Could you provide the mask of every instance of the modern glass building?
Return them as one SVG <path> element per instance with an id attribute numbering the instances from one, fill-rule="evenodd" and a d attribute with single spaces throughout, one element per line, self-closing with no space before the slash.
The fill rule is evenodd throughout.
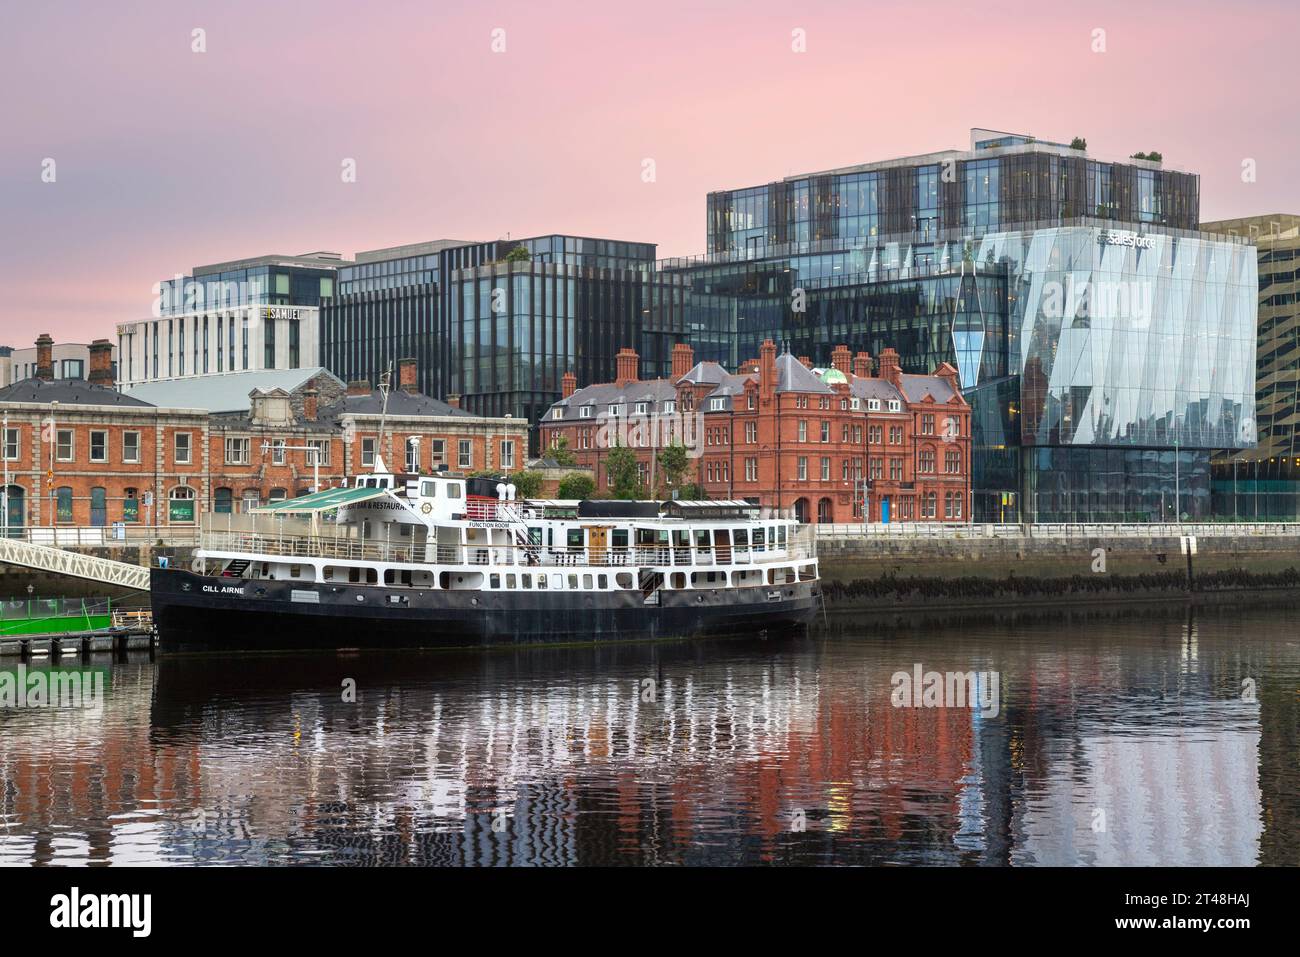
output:
<path id="1" fill-rule="evenodd" d="M 348 264 L 338 253 L 321 251 L 294 256 L 268 255 L 195 267 L 189 275 L 178 275 L 159 282 L 155 315 L 164 317 L 252 305 L 319 306 L 321 299 L 333 296 L 335 279 L 339 268 Z"/>
<path id="2" fill-rule="evenodd" d="M 898 350 L 905 371 L 930 372 L 943 360 L 954 363 L 975 413 L 973 513 L 978 521 L 1139 521 L 1211 515 L 1210 452 L 1254 445 L 1255 252 L 1244 239 L 1198 232 L 1199 178 L 1144 159 L 1103 163 L 1080 148 L 976 129 L 970 150 L 929 154 L 794 177 L 762 186 L 711 193 L 708 198 L 708 256 L 660 262 L 658 280 L 679 289 L 682 328 L 699 356 L 732 366 L 756 354 L 763 337 L 789 343 L 791 350 L 825 364 L 834 344 L 878 354 L 887 345 Z"/>
<path id="3" fill-rule="evenodd" d="M 560 376 L 571 369 L 594 380 L 613 377 L 617 351 L 624 346 L 639 346 L 648 376 L 667 369 L 672 344 L 671 323 L 680 320 L 680 312 L 656 299 L 654 244 L 549 234 L 533 238 L 476 243 L 448 240 L 358 253 L 355 264 L 340 270 L 338 295 L 322 305 L 322 363 L 344 379 L 375 381 L 400 358 L 416 357 L 420 391 L 436 396 L 459 396 L 462 407 L 480 414 L 525 417 L 533 421 L 560 396 Z"/>

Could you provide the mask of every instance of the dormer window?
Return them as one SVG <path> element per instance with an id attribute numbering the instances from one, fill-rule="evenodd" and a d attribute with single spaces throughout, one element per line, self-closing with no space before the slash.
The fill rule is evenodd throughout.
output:
<path id="1" fill-rule="evenodd" d="M 753 391 L 747 392 L 747 408 L 751 410 L 756 409 L 756 395 Z"/>
<path id="2" fill-rule="evenodd" d="M 710 411 L 724 411 L 724 399 L 720 397 L 710 399 Z"/>
<path id="3" fill-rule="evenodd" d="M 896 399 L 891 399 L 889 402 L 889 412 L 897 412 L 901 411 L 901 401 Z"/>
<path id="4" fill-rule="evenodd" d="M 616 404 L 610 404 L 608 407 L 608 415 L 611 417 L 617 417 L 619 414 L 619 406 Z"/>
<path id="5" fill-rule="evenodd" d="M 588 405 L 580 407 L 580 418 L 586 419 L 592 417 L 592 407 Z"/>
<path id="6" fill-rule="evenodd" d="M 553 419 L 560 420 L 564 418 L 564 408 L 557 408 L 553 410 Z"/>
<path id="7" fill-rule="evenodd" d="M 879 411 L 880 407 L 880 400 L 876 398 L 871 398 L 868 402 L 868 407 L 869 411 Z"/>
<path id="8" fill-rule="evenodd" d="M 644 415 L 648 414 L 649 408 L 648 402 L 637 402 L 635 408 L 635 413 L 638 415 Z"/>
<path id="9" fill-rule="evenodd" d="M 667 400 L 663 402 L 663 412 L 667 414 L 671 414 L 675 413 L 676 404 L 675 400 Z"/>
<path id="10" fill-rule="evenodd" d="M 851 410 L 855 411 L 859 411 L 861 407 L 861 400 L 857 397 L 853 397 L 850 401 Z"/>

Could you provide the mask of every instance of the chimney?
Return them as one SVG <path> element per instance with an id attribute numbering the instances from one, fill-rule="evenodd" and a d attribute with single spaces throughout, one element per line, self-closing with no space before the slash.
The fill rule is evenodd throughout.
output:
<path id="1" fill-rule="evenodd" d="M 879 359 L 880 367 L 880 378 L 889 382 L 897 388 L 901 383 L 901 371 L 897 351 L 891 347 L 887 347 L 882 352 Z"/>
<path id="2" fill-rule="evenodd" d="M 765 401 L 775 394 L 777 386 L 776 347 L 772 340 L 768 339 L 763 341 L 760 348 L 759 373 L 759 383 L 760 395 Z"/>
<path id="3" fill-rule="evenodd" d="M 452 393 L 447 396 L 445 400 L 446 404 L 455 409 L 461 409 L 461 394 Z"/>
<path id="4" fill-rule="evenodd" d="M 96 385 L 112 389 L 115 385 L 114 376 L 112 366 L 112 343 L 106 339 L 95 339 L 89 347 L 89 365 L 88 382 L 92 385 Z"/>
<path id="5" fill-rule="evenodd" d="M 303 391 L 303 417 L 305 421 L 316 421 L 318 417 L 318 390 L 314 388 L 310 387 Z"/>
<path id="6" fill-rule="evenodd" d="M 365 396 L 370 395 L 373 391 L 369 380 L 350 380 L 347 385 L 347 395 L 352 396 Z"/>
<path id="7" fill-rule="evenodd" d="M 812 362 L 809 356 L 799 356 L 798 360 L 805 368 L 812 369 Z"/>
<path id="8" fill-rule="evenodd" d="M 852 359 L 850 350 L 846 346 L 841 344 L 835 347 L 831 355 L 832 367 L 847 376 L 851 371 L 851 367 Z"/>
<path id="9" fill-rule="evenodd" d="M 741 375 L 747 375 L 759 372 L 760 368 L 759 360 L 752 358 L 743 361 L 736 372 Z"/>
<path id="10" fill-rule="evenodd" d="M 956 367 L 945 361 L 938 368 L 935 372 L 935 376 L 945 380 L 955 394 L 960 394 L 961 390 L 959 382 L 959 373 Z"/>
<path id="11" fill-rule="evenodd" d="M 566 399 L 572 396 L 576 390 L 576 375 L 571 371 L 567 371 L 562 378 L 562 398 Z"/>
<path id="12" fill-rule="evenodd" d="M 48 333 L 42 333 L 35 342 L 37 353 L 36 369 L 35 378 L 45 381 L 52 381 L 54 377 L 54 372 L 52 355 L 53 339 Z"/>
<path id="13" fill-rule="evenodd" d="M 417 364 L 415 358 L 404 358 L 398 360 L 398 383 L 401 390 L 409 394 L 414 394 L 418 392 L 417 379 Z"/>
<path id="14" fill-rule="evenodd" d="M 872 358 L 869 352 L 858 352 L 855 357 L 853 364 L 855 376 L 861 378 L 869 378 L 872 374 Z"/>
<path id="15" fill-rule="evenodd" d="M 672 377 L 674 382 L 686 375 L 694 365 L 693 349 L 689 344 L 679 343 L 673 346 L 671 360 Z"/>
<path id="16" fill-rule="evenodd" d="M 616 385 L 622 387 L 638 381 L 638 371 L 639 359 L 637 354 L 632 348 L 623 347 L 616 356 L 616 366 L 617 370 Z"/>

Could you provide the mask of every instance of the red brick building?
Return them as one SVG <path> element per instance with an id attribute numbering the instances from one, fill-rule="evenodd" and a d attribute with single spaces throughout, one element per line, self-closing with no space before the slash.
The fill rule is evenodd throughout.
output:
<path id="1" fill-rule="evenodd" d="M 54 380 L 51 363 L 38 361 L 37 375 L 0 389 L 0 464 L 8 475 L 7 526 L 195 525 L 202 513 L 244 511 L 258 504 L 306 493 L 316 480 L 312 457 L 320 455 L 319 484 L 331 487 L 371 469 L 377 453 L 395 471 L 514 471 L 524 467 L 529 425 L 520 419 L 480 417 L 416 392 L 414 361 L 399 363 L 399 387 L 388 396 L 386 415 L 382 394 L 367 383 L 344 384 L 325 370 L 307 371 L 293 388 L 251 386 L 257 380 L 277 381 L 260 372 L 220 376 L 227 390 L 244 390 L 244 409 L 222 411 L 184 406 L 203 394 L 202 384 L 177 382 L 173 401 L 159 405 L 113 389 L 110 342 L 100 340 L 91 345 L 91 370 L 87 380 Z M 52 340 L 43 335 L 37 342 L 39 354 L 48 357 Z"/>
<path id="2" fill-rule="evenodd" d="M 675 346 L 671 379 L 639 381 L 637 354 L 625 348 L 618 357 L 618 380 L 578 390 L 572 373 L 564 377 L 563 394 L 541 423 L 544 448 L 564 438 L 580 464 L 593 468 L 601 487 L 611 484 L 605 460 L 616 443 L 635 450 L 644 485 L 667 494 L 654 452 L 673 443 L 686 444 L 691 456 L 689 478 L 711 498 L 746 499 L 812 523 L 861 523 L 865 501 L 868 522 L 967 521 L 970 513 L 970 407 L 960 393 L 957 370 L 946 362 L 932 375 L 903 375 L 894 349 L 885 349 L 875 375 L 871 356 L 836 347 L 830 368 L 814 370 L 808 360 L 781 354 L 770 340 L 762 345 L 759 358 L 745 362 L 735 374 L 712 362 L 695 363 L 690 346 Z"/>

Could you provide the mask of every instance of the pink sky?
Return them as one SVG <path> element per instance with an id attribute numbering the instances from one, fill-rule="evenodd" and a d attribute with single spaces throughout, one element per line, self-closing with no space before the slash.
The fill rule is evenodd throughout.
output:
<path id="1" fill-rule="evenodd" d="M 199 264 L 267 253 L 342 252 L 437 238 L 484 239 L 558 232 L 657 242 L 661 256 L 703 253 L 705 194 L 709 189 L 758 184 L 793 173 L 966 145 L 971 126 L 1028 132 L 1054 141 L 1086 136 L 1092 154 L 1108 159 L 1157 148 L 1169 166 L 1201 173 L 1203 219 L 1300 210 L 1293 43 L 1300 30 L 1300 5 L 1288 2 L 942 2 L 775 3 L 759 0 L 672 2 L 243 2 L 51 2 L 11 5 L 0 38 L 0 289 L 0 344 L 27 345 L 42 331 L 62 340 L 113 336 L 116 322 L 148 317 L 155 281 Z M 191 53 L 191 30 L 206 30 L 207 53 Z M 357 183 L 341 182 L 343 159 L 357 160 Z M 1240 181 L 1245 158 L 1257 161 L 1257 182 Z M 790 50 L 794 29 L 806 30 L 807 53 Z M 506 52 L 491 52 L 493 28 L 505 29 Z M 46 157 L 56 160 L 56 183 L 40 181 Z M 1106 30 L 1106 53 L 1091 52 L 1095 28 Z M 642 160 L 655 160 L 657 181 L 642 182 Z"/>

